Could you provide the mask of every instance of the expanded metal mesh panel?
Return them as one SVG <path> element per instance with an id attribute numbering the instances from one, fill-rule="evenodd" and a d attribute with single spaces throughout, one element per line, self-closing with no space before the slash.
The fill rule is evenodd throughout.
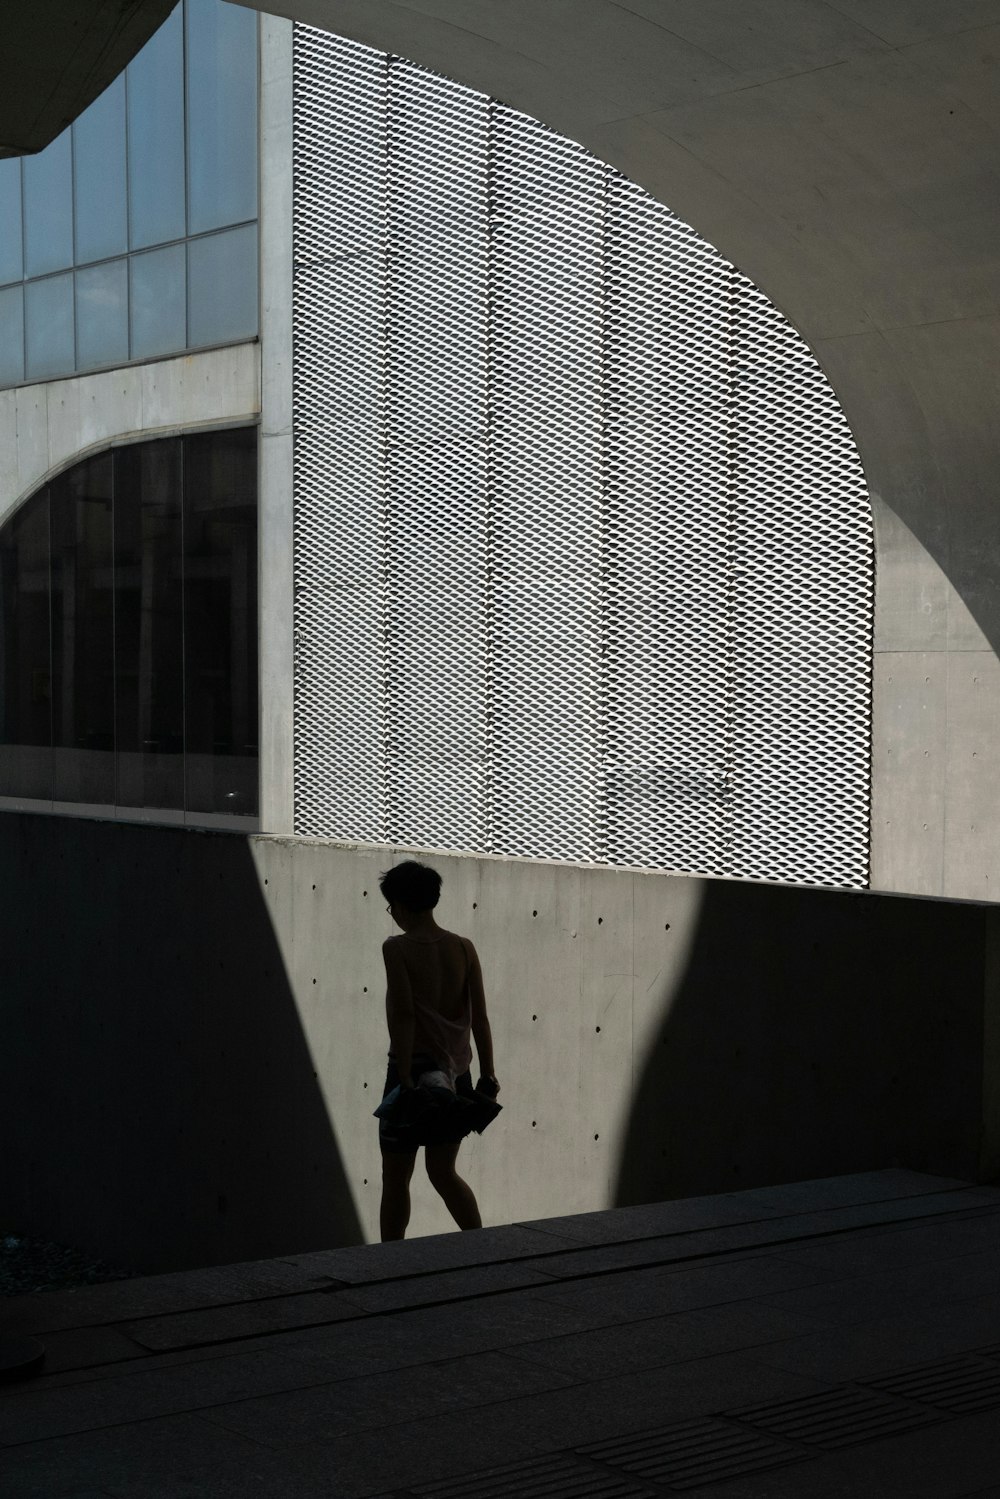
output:
<path id="1" fill-rule="evenodd" d="M 755 286 L 661 204 L 588 152 L 513 109 L 411 64 L 303 26 L 295 26 L 294 334 L 296 646 L 296 830 L 340 838 L 817 883 L 864 885 L 867 873 L 872 536 L 864 478 L 844 416 L 807 346 Z"/>

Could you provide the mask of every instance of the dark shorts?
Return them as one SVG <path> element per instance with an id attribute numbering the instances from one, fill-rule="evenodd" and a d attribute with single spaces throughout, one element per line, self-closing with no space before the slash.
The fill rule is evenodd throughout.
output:
<path id="1" fill-rule="evenodd" d="M 379 1120 L 379 1138 L 382 1151 L 386 1153 L 413 1154 L 418 1147 L 429 1144 L 458 1143 L 470 1132 L 470 1123 L 460 1117 L 450 1123 L 445 1119 L 437 1119 L 429 1130 L 408 1130 L 405 1136 L 397 1135 L 387 1120 Z M 476 1097 L 470 1070 L 468 1070 L 455 1079 L 456 1093 L 472 1098 Z M 440 1064 L 432 1060 L 415 1059 L 410 1070 L 415 1084 L 423 1073 L 438 1069 Z M 400 1080 L 396 1064 L 390 1060 L 387 1069 L 383 1098 L 399 1084 Z"/>

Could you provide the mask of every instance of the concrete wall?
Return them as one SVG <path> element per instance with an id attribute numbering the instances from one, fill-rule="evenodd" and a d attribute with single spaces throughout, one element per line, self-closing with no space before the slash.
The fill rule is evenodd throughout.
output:
<path id="1" fill-rule="evenodd" d="M 0 1093 L 5 1150 L 0 1154 L 0 1198 L 8 1222 L 150 1270 L 289 1252 L 376 1237 L 380 1166 L 372 1111 L 381 1094 L 386 1048 L 380 943 L 390 928 L 376 880 L 395 854 L 327 843 L 8 813 L 0 826 Z M 489 1223 L 897 1164 L 967 1177 L 998 1169 L 995 1096 L 983 1097 L 984 1053 L 997 1050 L 1000 915 L 995 908 L 475 858 L 435 857 L 446 879 L 441 921 L 474 936 L 486 974 L 505 1113 L 462 1153 Z M 428 1233 L 451 1226 L 418 1167 L 413 1232 Z"/>
<path id="2" fill-rule="evenodd" d="M 260 777 L 260 822 L 265 831 L 290 833 L 294 826 L 293 718 L 293 586 L 292 281 L 292 26 L 286 21 L 264 15 L 260 31 L 260 259 L 261 288 L 261 412 L 259 486 L 259 554 L 260 558 L 259 633 L 261 700 Z"/>
<path id="3" fill-rule="evenodd" d="M 51 476 L 78 459 L 117 443 L 161 436 L 185 429 L 254 419 L 260 411 L 259 349 L 255 342 L 87 375 L 78 375 L 0 391 L 0 523 Z"/>
<path id="4" fill-rule="evenodd" d="M 820 358 L 854 430 L 872 494 L 878 551 L 873 760 L 872 884 L 878 889 L 993 901 L 1000 881 L 1000 590 L 1000 526 L 995 477 L 1000 470 L 1000 77 L 1000 0 L 931 5 L 924 0 L 851 0 L 851 4 L 698 0 L 698 4 L 585 0 L 571 6 L 514 0 L 267 0 L 267 8 L 406 56 L 517 105 L 592 149 L 667 203 L 750 276 L 799 329 Z"/>

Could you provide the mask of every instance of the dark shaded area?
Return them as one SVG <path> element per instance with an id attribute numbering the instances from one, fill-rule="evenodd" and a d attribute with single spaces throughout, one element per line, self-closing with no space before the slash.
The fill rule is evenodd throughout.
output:
<path id="1" fill-rule="evenodd" d="M 114 805 L 250 818 L 257 814 L 257 430 L 251 426 L 132 444 L 76 463 L 29 498 L 0 530 L 0 794 L 109 808 Z"/>
<path id="2" fill-rule="evenodd" d="M 0 1157 L 0 1197 L 5 1219 L 26 1233 L 72 1243 L 96 1257 L 150 1271 L 223 1263 L 362 1241 L 360 1225 L 246 840 L 236 835 L 9 813 L 0 826 L 0 1089 L 5 1147 Z"/>
<path id="3" fill-rule="evenodd" d="M 96 1259 L 70 1246 L 9 1232 L 0 1232 L 0 1296 L 67 1289 L 130 1278 L 137 1273 Z"/>
<path id="4" fill-rule="evenodd" d="M 39 151 L 104 91 L 168 16 L 176 0 L 133 0 L 132 4 L 110 7 L 97 0 L 85 0 L 69 8 L 59 0 L 34 0 L 34 4 L 11 7 L 5 17 L 3 85 L 0 98 L 0 158 L 18 153 Z M 40 59 L 44 59 L 44 86 L 40 86 Z"/>
<path id="5" fill-rule="evenodd" d="M 685 973 L 666 1008 L 636 1091 L 614 1201 L 629 1204 L 896 1166 L 974 1179 L 980 1174 L 987 946 L 999 915 L 992 907 L 861 893 L 852 894 L 727 882 L 706 882 L 703 907 Z"/>

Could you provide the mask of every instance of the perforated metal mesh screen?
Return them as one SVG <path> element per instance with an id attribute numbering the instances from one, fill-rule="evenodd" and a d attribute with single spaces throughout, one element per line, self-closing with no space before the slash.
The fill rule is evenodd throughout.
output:
<path id="1" fill-rule="evenodd" d="M 296 830 L 338 838 L 807 882 L 864 885 L 867 875 L 872 534 L 863 474 L 845 418 L 807 346 L 754 286 L 664 206 L 580 147 L 513 109 L 405 62 L 303 26 L 295 26 L 294 360 L 296 633 L 295 752 Z"/>

